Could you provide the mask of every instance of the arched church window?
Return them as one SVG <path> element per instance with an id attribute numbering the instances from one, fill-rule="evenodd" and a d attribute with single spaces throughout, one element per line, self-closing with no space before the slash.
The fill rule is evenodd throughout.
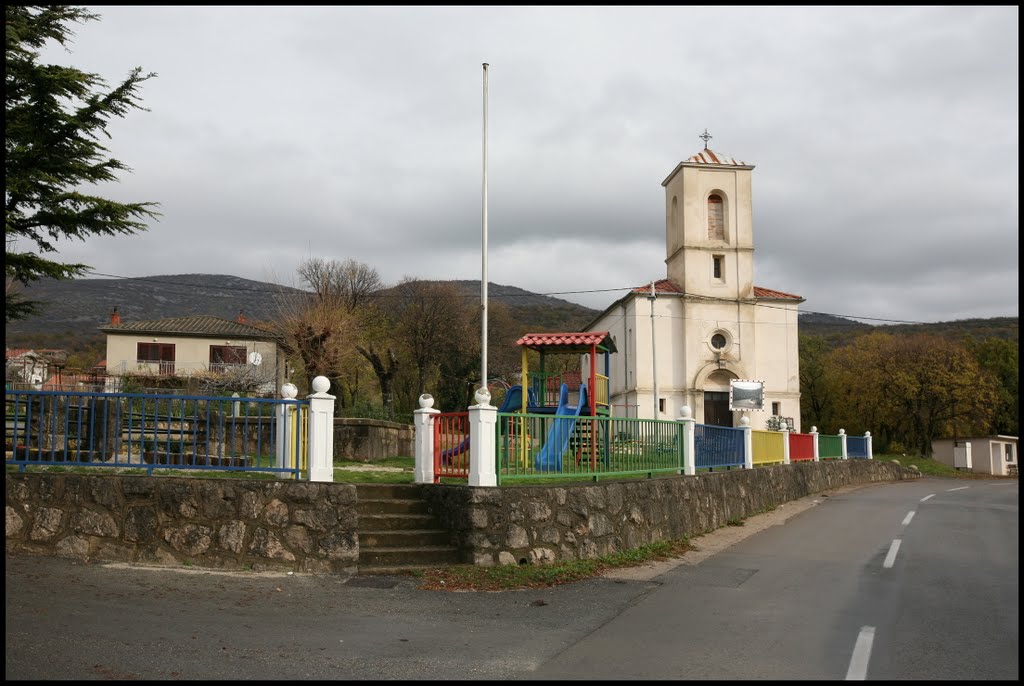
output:
<path id="1" fill-rule="evenodd" d="M 726 240 L 725 217 L 725 204 L 721 195 L 713 193 L 708 196 L 707 205 L 708 239 L 722 241 Z"/>

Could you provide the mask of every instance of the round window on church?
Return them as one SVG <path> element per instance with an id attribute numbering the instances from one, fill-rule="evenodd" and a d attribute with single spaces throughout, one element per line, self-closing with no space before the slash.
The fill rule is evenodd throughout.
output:
<path id="1" fill-rule="evenodd" d="M 710 341 L 712 348 L 717 351 L 722 351 L 728 345 L 728 341 L 725 335 L 721 333 L 716 333 L 711 337 Z"/>

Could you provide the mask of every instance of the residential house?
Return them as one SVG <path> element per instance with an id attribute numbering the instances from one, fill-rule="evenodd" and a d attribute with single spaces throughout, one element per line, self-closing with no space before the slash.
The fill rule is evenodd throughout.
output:
<path id="1" fill-rule="evenodd" d="M 105 365 L 110 377 L 143 376 L 166 376 L 187 377 L 210 373 L 243 375 L 259 380 L 259 393 L 275 393 L 285 381 L 285 359 L 279 348 L 279 337 L 271 331 L 248 324 L 242 312 L 235 321 L 207 315 L 199 315 L 123 323 L 115 307 L 108 325 L 99 329 L 107 335 Z"/>
<path id="2" fill-rule="evenodd" d="M 39 387 L 50 377 L 50 358 L 34 350 L 28 349 L 19 349 L 5 348 L 5 380 L 12 383 L 29 384 Z"/>
<path id="3" fill-rule="evenodd" d="M 752 217 L 752 164 L 706 149 L 680 162 L 662 182 L 665 191 L 667 275 L 635 288 L 607 308 L 587 327 L 587 331 L 608 331 L 617 348 L 610 374 L 612 412 L 618 416 L 666 419 L 678 419 L 682 406 L 688 406 L 699 423 L 734 427 L 746 413 L 755 429 L 765 427 L 769 416 L 785 417 L 793 430 L 800 430 L 800 399 L 798 341 L 798 306 L 805 300 L 798 295 L 754 285 L 754 237 Z M 730 404 L 733 388 L 757 389 L 757 402 L 749 402 L 749 410 Z"/>
<path id="4" fill-rule="evenodd" d="M 1016 476 L 1018 468 L 1018 436 L 993 435 L 989 436 L 955 439 L 932 440 L 933 459 L 952 467 L 969 471 L 1000 476 Z"/>

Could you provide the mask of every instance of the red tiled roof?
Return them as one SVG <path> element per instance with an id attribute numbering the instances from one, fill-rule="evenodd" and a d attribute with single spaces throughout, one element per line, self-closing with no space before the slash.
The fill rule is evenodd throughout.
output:
<path id="1" fill-rule="evenodd" d="M 804 300 L 801 296 L 756 286 L 754 288 L 754 295 L 758 298 L 781 299 L 791 299 Z"/>
<path id="2" fill-rule="evenodd" d="M 762 287 L 754 286 L 754 298 L 779 299 L 791 299 L 802 300 L 804 299 L 800 296 Z M 655 294 L 685 294 L 685 291 L 674 282 L 668 279 L 660 279 L 655 282 Z M 650 283 L 646 285 L 636 287 L 632 289 L 632 293 L 643 294 L 650 294 Z"/>
<path id="3" fill-rule="evenodd" d="M 705 166 L 721 166 L 725 167 L 729 166 L 753 169 L 754 166 L 725 154 L 715 152 L 705 148 L 704 150 L 680 162 L 667 177 L 663 180 L 662 185 L 666 186 L 669 182 L 683 167 L 696 165 Z"/>
<path id="4" fill-rule="evenodd" d="M 690 163 L 720 165 L 741 166 L 748 166 L 745 162 L 737 160 L 731 156 L 715 152 L 705 148 L 704 150 L 692 156 L 685 161 Z"/>
<path id="5" fill-rule="evenodd" d="M 609 345 L 614 346 L 611 342 L 607 330 L 598 332 L 548 333 L 527 333 L 517 341 L 517 345 L 533 348 L 538 347 L 553 347 L 576 348 L 595 346 L 605 344 L 606 340 Z"/>
<path id="6" fill-rule="evenodd" d="M 682 294 L 685 292 L 672 281 L 668 279 L 660 279 L 655 282 L 655 290 L 656 294 L 666 294 L 671 293 Z M 650 284 L 635 287 L 632 292 L 650 294 Z"/>

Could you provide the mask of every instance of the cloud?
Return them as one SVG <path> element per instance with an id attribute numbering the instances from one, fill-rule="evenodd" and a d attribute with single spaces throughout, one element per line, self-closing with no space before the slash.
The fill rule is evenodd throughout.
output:
<path id="1" fill-rule="evenodd" d="M 489 279 L 603 309 L 630 287 L 665 276 L 664 178 L 680 161 L 700 150 L 705 127 L 714 135 L 709 147 L 755 165 L 753 191 L 756 284 L 802 295 L 809 310 L 909 321 L 1017 315 L 1018 187 L 1018 9 L 1014 7 L 588 7 L 249 7 L 95 7 L 102 20 L 81 26 L 70 53 L 48 49 L 46 59 L 100 73 L 114 84 L 136 65 L 158 73 L 140 93 L 147 109 L 111 123 L 110 151 L 134 170 L 103 190 L 118 200 L 159 200 L 163 216 L 142 235 L 61 244 L 61 259 L 88 263 L 101 273 L 131 276 L 207 272 L 262 279 L 269 273 L 291 274 L 305 256 L 353 259 L 375 266 L 390 283 L 403 277 L 480 279 L 483 187 L 483 62 L 487 62 Z"/>

